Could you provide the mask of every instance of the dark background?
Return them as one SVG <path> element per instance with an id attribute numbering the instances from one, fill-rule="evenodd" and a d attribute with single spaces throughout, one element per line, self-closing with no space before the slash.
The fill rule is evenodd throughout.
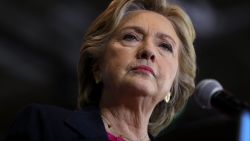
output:
<path id="1" fill-rule="evenodd" d="M 79 0 L 1 0 L 0 3 L 0 141 L 2 140 L 8 127 L 18 111 L 28 104 L 33 103 L 38 103 L 56 105 L 72 109 L 75 107 L 78 90 L 76 74 L 76 69 L 79 57 L 79 52 L 80 46 L 83 40 L 83 35 L 93 19 L 105 9 L 110 0 L 93 0 L 89 1 Z M 250 18 L 250 2 L 247 0 L 236 1 L 220 0 L 176 0 L 174 2 L 179 4 L 188 12 L 192 19 L 197 32 L 197 38 L 195 42 L 198 63 L 197 82 L 206 78 L 213 78 L 218 80 L 226 89 L 234 94 L 242 100 L 250 102 L 249 88 L 250 70 L 250 48 L 249 44 Z M 227 135 L 237 136 L 237 126 L 230 123 L 231 119 L 221 114 L 214 110 L 203 110 L 191 99 L 187 106 L 177 119 L 173 123 L 163 134 L 162 140 L 169 139 L 187 139 L 188 135 L 211 137 L 215 135 L 219 137 L 210 139 L 211 140 L 219 140 L 220 136 L 223 141 Z M 178 131 L 177 136 L 174 136 L 176 131 Z M 206 134 L 211 131 L 211 135 Z"/>

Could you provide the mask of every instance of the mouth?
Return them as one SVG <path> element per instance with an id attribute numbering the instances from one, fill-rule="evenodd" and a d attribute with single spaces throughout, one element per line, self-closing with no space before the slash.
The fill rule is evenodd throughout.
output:
<path id="1" fill-rule="evenodd" d="M 155 74 L 152 68 L 148 66 L 142 65 L 138 66 L 137 66 L 131 69 L 134 71 L 142 73 L 151 74 L 154 76 L 155 76 Z"/>

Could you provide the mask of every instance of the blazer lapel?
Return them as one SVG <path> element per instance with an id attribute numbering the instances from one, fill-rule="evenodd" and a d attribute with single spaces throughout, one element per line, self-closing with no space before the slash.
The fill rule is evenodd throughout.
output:
<path id="1" fill-rule="evenodd" d="M 108 141 L 108 139 L 106 133 L 105 128 L 102 121 L 99 108 L 94 106 L 89 106 L 91 107 L 86 107 L 81 110 L 82 111 L 77 111 L 75 112 L 71 115 L 65 121 L 70 127 L 83 136 L 88 139 L 93 140 L 104 141 Z"/>

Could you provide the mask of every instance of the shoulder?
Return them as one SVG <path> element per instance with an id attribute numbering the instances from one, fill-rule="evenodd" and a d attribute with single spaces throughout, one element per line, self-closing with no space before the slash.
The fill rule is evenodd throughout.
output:
<path id="1" fill-rule="evenodd" d="M 20 113 L 26 113 L 24 112 L 30 113 L 34 113 L 32 114 L 43 112 L 53 113 L 54 112 L 59 113 L 72 112 L 71 110 L 56 106 L 49 105 L 35 104 L 32 104 L 28 105 L 22 109 Z"/>
<path id="2" fill-rule="evenodd" d="M 10 128 L 6 137 L 6 140 L 29 140 L 26 138 L 33 139 L 42 139 L 42 138 L 50 136 L 49 134 L 52 132 L 53 128 L 58 128 L 63 129 L 64 127 L 63 120 L 72 113 L 73 113 L 73 111 L 58 107 L 54 106 L 35 104 L 31 104 L 22 109 L 17 115 L 14 121 L 10 127 Z"/>
<path id="3" fill-rule="evenodd" d="M 56 120 L 62 119 L 69 115 L 73 113 L 75 111 L 73 111 L 60 107 L 48 105 L 35 104 L 31 104 L 27 106 L 17 114 L 17 116 L 16 120 L 20 120 L 24 121 L 28 120 L 30 122 L 37 120 L 41 120 L 39 121 L 46 120 L 53 120 L 53 118 L 58 119 Z"/>
<path id="4" fill-rule="evenodd" d="M 97 140 L 106 140 L 106 136 L 104 127 L 102 122 L 100 116 L 99 117 L 100 112 L 98 107 L 86 107 L 79 111 L 74 111 L 59 107 L 46 105 L 32 104 L 27 106 L 17 115 L 16 119 L 11 126 L 6 138 L 6 141 L 25 140 L 31 141 L 58 140 L 62 141 L 71 140 L 76 138 L 80 138 L 84 140 L 88 139 Z"/>

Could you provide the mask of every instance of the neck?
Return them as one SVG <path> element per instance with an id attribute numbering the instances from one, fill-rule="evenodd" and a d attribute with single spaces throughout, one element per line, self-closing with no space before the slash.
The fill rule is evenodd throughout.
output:
<path id="1" fill-rule="evenodd" d="M 139 114 L 132 112 L 125 108 L 120 107 L 117 107 L 113 108 L 101 108 L 102 116 L 106 131 L 109 132 L 118 137 L 121 137 L 126 140 L 135 141 L 145 141 L 147 138 L 148 140 L 148 125 L 149 117 L 143 116 L 145 114 Z"/>
<path id="2" fill-rule="evenodd" d="M 150 99 L 150 98 L 140 96 L 136 97 L 134 97 L 130 95 L 128 98 L 124 97 L 120 97 L 116 99 L 114 95 L 113 94 L 111 99 L 111 97 L 107 95 L 103 95 L 100 105 L 103 118 L 105 125 L 106 131 L 110 132 L 116 136 L 121 136 L 126 140 L 138 141 L 139 140 L 149 140 L 148 133 L 148 125 L 150 117 L 155 106 L 151 100 Z"/>

